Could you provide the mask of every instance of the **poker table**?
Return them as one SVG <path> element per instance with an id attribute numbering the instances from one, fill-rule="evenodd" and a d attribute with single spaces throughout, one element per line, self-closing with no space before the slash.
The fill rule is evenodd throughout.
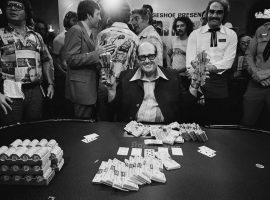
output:
<path id="1" fill-rule="evenodd" d="M 153 146 L 144 146 L 144 138 L 124 137 L 124 123 L 101 122 L 91 123 L 87 121 L 73 120 L 49 120 L 47 121 L 16 125 L 0 129 L 0 146 L 9 144 L 16 139 L 55 139 L 64 152 L 65 163 L 62 169 L 52 180 L 48 186 L 34 186 L 0 185 L 0 195 L 1 199 L 40 200 L 52 199 L 61 200 L 107 199 L 111 200 L 115 199 L 136 200 L 140 199 L 159 200 L 181 199 L 188 200 L 194 199 L 207 200 L 212 199 L 241 200 L 256 199 L 261 200 L 266 199 L 270 199 L 270 133 L 261 131 L 245 129 L 219 128 L 204 128 L 209 139 L 206 143 L 193 142 L 189 142 L 179 145 L 183 151 L 183 156 L 172 156 L 172 158 L 181 164 L 181 168 L 176 170 L 168 171 L 164 170 L 165 175 L 167 180 L 165 184 L 159 183 L 153 183 L 141 186 L 138 192 L 129 192 L 121 191 L 105 185 L 98 185 L 92 184 L 92 180 L 100 165 L 101 161 L 106 161 L 110 158 L 117 158 L 123 161 L 130 156 L 131 148 L 153 148 Z M 204 145 L 212 149 L 216 150 L 216 156 L 212 158 L 203 155 L 197 152 L 198 147 Z M 100 135 L 98 139 L 90 143 L 86 144 L 82 142 L 83 136 L 92 133 L 96 133 Z M 130 147 L 128 156 L 117 156 L 118 147 Z M 261 164 L 265 168 L 260 168 L 255 164 Z"/>

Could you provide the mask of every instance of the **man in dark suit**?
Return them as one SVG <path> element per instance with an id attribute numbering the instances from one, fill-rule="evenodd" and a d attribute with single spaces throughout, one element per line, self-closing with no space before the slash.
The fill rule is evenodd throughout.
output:
<path id="1" fill-rule="evenodd" d="M 95 44 L 96 32 L 100 19 L 101 21 L 100 12 L 100 8 L 98 4 L 91 0 L 84 0 L 79 3 L 77 10 L 78 20 L 79 20 L 78 24 L 69 29 L 66 35 L 64 48 L 66 61 L 68 66 L 67 70 L 66 87 L 66 97 L 74 103 L 74 113 L 76 118 L 85 119 L 94 119 L 94 110 L 97 99 L 98 70 L 97 68 L 99 60 L 99 55 L 108 51 L 114 48 L 112 45 L 107 45 L 101 46 L 97 49 L 95 49 Z"/>
<path id="2" fill-rule="evenodd" d="M 109 101 L 114 108 L 118 111 L 118 119 L 121 121 L 125 121 L 136 120 L 142 122 L 148 122 L 167 123 L 175 121 L 185 121 L 185 119 L 180 115 L 183 114 L 183 110 L 196 103 L 197 91 L 200 84 L 196 79 L 193 79 L 188 92 L 185 91 L 181 83 L 181 79 L 177 72 L 170 69 L 163 68 L 158 66 L 157 49 L 155 45 L 147 41 L 140 44 L 137 50 L 138 62 L 140 67 L 137 69 L 124 71 L 120 74 L 119 83 L 108 89 Z"/>

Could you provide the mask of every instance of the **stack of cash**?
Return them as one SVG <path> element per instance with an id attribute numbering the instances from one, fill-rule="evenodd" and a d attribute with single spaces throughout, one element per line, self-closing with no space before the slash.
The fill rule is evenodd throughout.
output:
<path id="1" fill-rule="evenodd" d="M 130 155 L 129 159 L 125 159 L 124 162 L 119 160 L 115 158 L 107 161 L 102 161 L 102 162 L 97 172 L 92 181 L 93 183 L 98 184 L 104 184 L 120 190 L 127 191 L 138 191 L 140 186 L 147 184 L 151 184 L 153 181 L 163 183 L 167 182 L 165 176 L 163 172 L 163 164 L 159 159 L 151 157 L 131 156 Z"/>
<path id="2" fill-rule="evenodd" d="M 111 77 L 113 73 L 111 67 L 111 54 L 108 52 L 101 54 L 100 57 L 100 62 L 102 66 L 101 71 L 101 73 L 104 73 L 105 75 L 106 80 L 105 85 L 112 85 L 111 81 Z"/>
<path id="3" fill-rule="evenodd" d="M 180 131 L 182 136 L 186 141 L 190 141 L 190 140 L 194 141 L 205 142 L 209 139 L 208 138 L 205 132 L 205 131 L 202 130 L 198 124 L 194 123 L 190 124 L 191 123 L 184 123 L 180 125 Z"/>
<path id="4" fill-rule="evenodd" d="M 156 139 L 156 141 L 148 140 L 147 140 L 145 144 L 165 144 L 174 145 L 174 143 L 184 143 L 184 139 L 186 141 L 193 141 L 206 142 L 208 139 L 206 135 L 205 131 L 202 130 L 198 124 L 194 123 L 187 123 L 179 124 L 178 122 L 174 122 L 168 125 L 145 125 L 141 123 L 139 123 L 135 121 L 131 121 L 125 126 L 124 130 L 136 137 L 145 136 L 150 134 L 150 135 Z"/>
<path id="5" fill-rule="evenodd" d="M 200 86 L 203 86 L 205 83 L 207 67 L 206 67 L 210 60 L 207 57 L 207 55 L 205 51 L 201 51 L 197 56 L 195 61 L 192 61 L 192 64 L 194 68 L 194 71 L 192 75 L 192 79 L 198 81 L 196 82 L 200 83 Z"/>

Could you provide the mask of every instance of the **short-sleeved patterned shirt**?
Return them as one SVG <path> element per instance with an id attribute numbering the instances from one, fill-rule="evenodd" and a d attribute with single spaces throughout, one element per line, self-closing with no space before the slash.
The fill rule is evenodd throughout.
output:
<path id="1" fill-rule="evenodd" d="M 0 68 L 1 78 L 4 86 L 3 90 L 4 94 L 12 98 L 19 98 L 23 97 L 20 86 L 23 84 L 38 83 L 42 81 L 42 63 L 50 61 L 52 63 L 51 57 L 46 46 L 43 41 L 42 37 L 37 33 L 30 29 L 26 27 L 26 35 L 24 36 L 20 35 L 15 29 L 10 26 L 0 29 Z"/>

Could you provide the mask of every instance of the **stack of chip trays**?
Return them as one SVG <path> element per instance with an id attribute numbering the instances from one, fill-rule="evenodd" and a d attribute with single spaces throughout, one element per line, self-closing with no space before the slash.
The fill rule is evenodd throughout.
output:
<path id="1" fill-rule="evenodd" d="M 36 139 L 32 140 L 26 139 L 22 141 L 21 139 L 17 139 L 9 145 L 9 147 L 3 145 L 0 149 L 0 183 L 3 184 L 41 185 L 48 185 L 54 176 L 56 171 L 52 168 L 56 163 L 56 168 L 59 170 L 62 166 L 64 161 L 63 156 L 63 152 L 55 154 L 56 156 L 52 158 L 51 152 L 60 152 L 55 148 L 59 147 L 56 141 L 52 139 L 52 140 L 43 139 L 39 141 Z"/>
<path id="2" fill-rule="evenodd" d="M 153 157 L 130 156 L 129 159 L 125 159 L 124 162 L 119 160 L 115 158 L 107 161 L 102 161 L 98 171 L 94 177 L 92 182 L 96 184 L 104 184 L 120 190 L 127 191 L 138 191 L 140 186 L 147 184 L 151 184 L 153 181 L 162 183 L 166 183 L 166 178 L 163 172 L 163 166 L 162 162 L 158 159 Z"/>
<path id="3" fill-rule="evenodd" d="M 63 166 L 64 162 L 63 154 L 63 150 L 59 147 L 57 143 L 56 144 L 55 142 L 54 147 L 52 147 L 50 158 L 51 162 L 51 166 L 52 168 L 53 169 L 58 172 L 59 171 L 60 171 Z"/>
<path id="4" fill-rule="evenodd" d="M 150 135 L 155 138 L 159 142 L 152 141 L 151 144 L 160 144 L 160 140 L 164 144 L 174 145 L 174 143 L 184 143 L 184 140 L 189 141 L 193 141 L 206 142 L 208 139 L 206 135 L 205 131 L 202 130 L 199 125 L 195 123 L 179 124 L 178 122 L 174 122 L 168 125 L 145 125 L 141 123 L 139 123 L 135 121 L 131 121 L 125 126 L 124 130 L 136 137 Z"/>

